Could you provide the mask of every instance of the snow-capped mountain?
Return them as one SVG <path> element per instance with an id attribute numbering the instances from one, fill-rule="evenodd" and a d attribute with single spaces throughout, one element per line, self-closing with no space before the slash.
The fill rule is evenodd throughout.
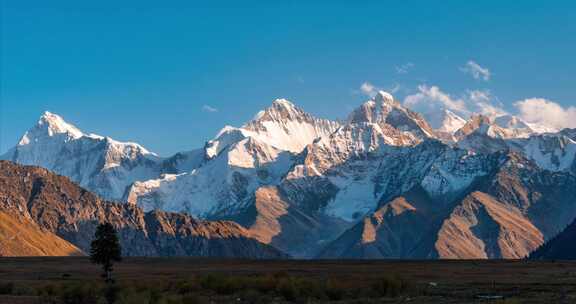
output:
<path id="1" fill-rule="evenodd" d="M 507 114 L 505 115 L 494 116 L 480 115 L 472 115 L 468 121 L 459 129 L 455 133 L 460 139 L 473 133 L 482 134 L 494 138 L 507 139 L 528 138 L 531 136 L 546 133 L 556 133 L 558 130 L 537 125 L 526 122 L 516 116 Z"/>
<path id="2" fill-rule="evenodd" d="M 519 123 L 521 122 L 514 123 L 515 119 L 512 117 L 506 117 L 506 116 L 494 118 L 483 115 L 473 115 L 466 123 L 463 127 L 458 130 L 455 134 L 458 140 L 464 139 L 464 138 L 473 134 L 478 135 L 487 136 L 493 138 L 503 139 L 525 137 L 531 134 L 533 132 L 525 125 Z"/>
<path id="3" fill-rule="evenodd" d="M 214 139 L 207 143 L 204 150 L 207 161 L 200 168 L 178 175 L 166 175 L 158 179 L 136 182 L 131 188 L 127 198 L 129 202 L 139 204 L 147 210 L 156 208 L 175 211 L 186 211 L 195 215 L 204 217 L 221 216 L 234 213 L 243 208 L 253 196 L 254 190 L 263 185 L 278 184 L 293 164 L 297 154 L 307 145 L 318 139 L 329 135 L 339 127 L 339 123 L 316 118 L 284 99 L 279 99 L 274 101 L 270 107 L 258 113 L 254 119 L 240 128 L 228 127 L 223 128 Z"/>
<path id="4" fill-rule="evenodd" d="M 101 195 L 139 205 L 146 211 L 157 209 L 187 213 L 200 218 L 233 220 L 242 225 L 256 239 L 298 257 L 378 257 L 459 258 L 522 257 L 553 235 L 576 216 L 573 187 L 576 183 L 576 133 L 572 130 L 542 134 L 541 130 L 511 115 L 494 116 L 472 115 L 467 121 L 451 111 L 423 116 L 403 106 L 392 95 L 381 91 L 352 111 L 348 118 L 340 122 L 316 118 L 284 99 L 278 99 L 241 127 L 226 126 L 202 148 L 162 158 L 134 143 L 121 143 L 108 138 L 84 133 L 53 114 L 46 113 L 35 127 L 26 133 L 18 145 L 2 157 L 19 163 L 39 165 L 66 176 Z M 552 204 L 556 199 L 565 209 Z M 546 217 L 555 219 L 555 223 L 548 223 Z M 495 238 L 496 229 L 504 232 Z M 553 185 L 563 185 L 552 191 Z"/>
<path id="5" fill-rule="evenodd" d="M 482 153 L 491 153 L 499 151 L 515 151 L 521 153 L 538 164 L 542 168 L 554 171 L 571 171 L 576 173 L 576 142 L 571 136 L 569 128 L 561 132 L 540 134 L 532 129 L 529 124 L 516 117 L 507 115 L 494 118 L 481 115 L 476 115 L 471 118 L 464 127 L 455 133 L 457 140 L 456 145 L 461 148 Z"/>
<path id="6" fill-rule="evenodd" d="M 510 148 L 523 154 L 537 163 L 541 168 L 553 171 L 566 171 L 576 173 L 576 140 L 573 139 L 560 133 L 555 133 L 551 134 L 544 134 L 532 136 L 526 139 L 520 139 L 509 141 Z"/>
<path id="7" fill-rule="evenodd" d="M 0 157 L 0 159 L 8 160 L 25 165 L 37 165 L 70 178 L 82 186 L 96 192 L 105 198 L 120 200 L 124 195 L 127 188 L 135 181 L 153 179 L 165 171 L 188 169 L 197 165 L 198 156 L 185 153 L 171 159 L 163 159 L 138 144 L 129 142 L 120 142 L 108 137 L 84 133 L 55 114 L 46 111 L 40 118 L 36 125 L 26 132 L 16 146 Z"/>
<path id="8" fill-rule="evenodd" d="M 445 109 L 440 111 L 425 113 L 424 115 L 425 119 L 429 122 L 430 126 L 437 132 L 448 134 L 452 135 L 453 134 L 460 129 L 465 125 L 467 121 L 463 118 L 450 110 Z"/>
<path id="9" fill-rule="evenodd" d="M 504 132 L 503 136 L 507 138 L 526 138 L 532 135 L 540 133 L 540 132 L 534 130 L 528 123 L 524 121 L 520 118 L 516 116 L 510 115 L 504 115 L 493 118 L 493 123 L 501 128 L 506 131 Z"/>
<path id="10" fill-rule="evenodd" d="M 329 120 L 316 118 L 297 107 L 289 101 L 285 99 L 276 99 L 270 107 L 258 113 L 255 118 L 243 126 L 241 129 L 247 131 L 249 135 L 278 149 L 295 153 L 301 152 L 305 146 L 317 139 L 329 135 L 340 126 L 338 122 Z"/>
<path id="11" fill-rule="evenodd" d="M 205 148 L 207 158 L 211 158 L 215 157 L 228 146 L 236 143 L 246 138 L 251 138 L 264 143 L 276 149 L 293 153 L 300 153 L 304 147 L 318 138 L 329 135 L 339 126 L 339 122 L 316 118 L 297 107 L 289 101 L 285 99 L 276 99 L 269 108 L 259 112 L 255 115 L 254 119 L 239 128 L 228 126 L 224 127 L 218 134 L 215 139 L 208 142 Z"/>
<path id="12" fill-rule="evenodd" d="M 459 195 L 449 199 L 449 204 L 440 204 L 438 199 L 430 196 L 430 192 L 418 185 L 386 201 L 376 210 L 322 249 L 318 257 L 325 258 L 522 258 L 563 229 L 576 215 L 576 194 L 573 190 L 576 184 L 574 175 L 543 170 L 519 154 L 500 154 L 496 153 L 481 161 L 487 174 L 480 175 Z"/>
<path id="13" fill-rule="evenodd" d="M 456 140 L 454 134 L 464 126 L 468 122 L 463 118 L 450 110 L 445 109 L 437 110 L 429 111 L 422 114 L 434 130 L 437 138 L 447 143 L 454 143 Z"/>
<path id="14" fill-rule="evenodd" d="M 348 120 L 348 124 L 360 124 L 377 125 L 381 127 L 386 126 L 390 126 L 401 132 L 405 133 L 415 138 L 435 137 L 434 132 L 425 119 L 419 114 L 404 107 L 390 94 L 380 90 L 372 99 L 364 103 L 350 114 Z"/>
<path id="15" fill-rule="evenodd" d="M 390 94 L 380 91 L 375 97 L 364 103 L 352 112 L 345 124 L 327 136 L 321 137 L 305 150 L 306 158 L 306 175 L 318 175 L 332 167 L 337 166 L 351 159 L 362 157 L 368 154 L 374 154 L 389 147 L 396 147 L 413 146 L 427 139 L 435 138 L 435 133 L 422 116 L 404 107 L 394 99 Z"/>

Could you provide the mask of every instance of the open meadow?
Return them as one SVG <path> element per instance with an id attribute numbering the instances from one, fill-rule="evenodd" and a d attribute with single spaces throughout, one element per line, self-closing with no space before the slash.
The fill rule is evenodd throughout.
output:
<path id="1" fill-rule="evenodd" d="M 127 258 L 115 267 L 116 293 L 117 303 L 336 303 L 573 303 L 576 299 L 576 262 L 562 261 L 506 261 L 502 260 L 474 261 L 437 261 L 385 260 L 371 261 L 349 260 L 332 260 L 312 261 L 294 260 L 272 261 L 181 258 Z M 103 303 L 104 290 L 99 268 L 83 257 L 49 258 L 0 258 L 0 303 Z"/>

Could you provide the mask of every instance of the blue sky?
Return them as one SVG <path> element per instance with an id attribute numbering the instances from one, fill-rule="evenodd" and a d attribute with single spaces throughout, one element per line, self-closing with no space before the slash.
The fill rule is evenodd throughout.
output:
<path id="1" fill-rule="evenodd" d="M 576 4 L 569 2 L 527 1 L 442 1 L 243 1 L 2 1 L 0 152 L 7 151 L 46 109 L 57 113 L 83 130 L 123 140 L 135 141 L 162 155 L 200 147 L 226 124 L 239 126 L 278 97 L 287 98 L 319 117 L 341 118 L 367 98 L 359 87 L 366 82 L 378 88 L 394 89 L 399 100 L 435 86 L 454 100 L 465 100 L 471 91 L 488 92 L 491 100 L 507 111 L 514 112 L 514 102 L 530 98 L 546 98 L 564 109 L 576 106 Z M 482 70 L 474 70 L 469 63 L 478 65 Z"/>

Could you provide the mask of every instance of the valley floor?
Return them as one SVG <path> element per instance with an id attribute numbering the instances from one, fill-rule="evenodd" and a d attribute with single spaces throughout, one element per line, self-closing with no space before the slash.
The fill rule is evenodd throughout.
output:
<path id="1" fill-rule="evenodd" d="M 124 293 L 124 302 L 130 297 L 146 297 L 139 290 L 155 287 L 159 293 L 174 293 L 164 303 L 286 303 L 294 302 L 315 303 L 333 302 L 338 303 L 552 303 L 573 303 L 576 299 L 576 261 L 399 261 L 391 260 L 369 261 L 303 261 L 299 260 L 271 261 L 232 260 L 182 258 L 127 258 L 115 268 L 115 276 L 119 285 L 130 286 L 131 295 Z M 46 286 L 61 286 L 79 284 L 98 285 L 100 270 L 84 257 L 48 258 L 35 258 L 0 258 L 0 303 L 41 303 L 46 297 Z"/>

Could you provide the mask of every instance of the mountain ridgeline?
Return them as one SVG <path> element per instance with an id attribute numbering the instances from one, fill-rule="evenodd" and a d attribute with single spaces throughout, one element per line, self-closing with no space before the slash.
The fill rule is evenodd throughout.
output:
<path id="1" fill-rule="evenodd" d="M 43 168 L 19 165 L 6 161 L 0 161 L 0 217 L 6 217 L 10 225 L 0 225 L 1 245 L 0 254 L 5 256 L 52 255 L 82 255 L 89 252 L 90 244 L 98 223 L 109 222 L 117 229 L 123 250 L 123 255 L 130 256 L 202 256 L 258 258 L 286 258 L 285 254 L 250 237 L 245 229 L 233 222 L 207 222 L 194 219 L 188 215 L 155 211 L 146 213 L 136 206 L 105 201 L 74 183 L 65 177 L 57 175 Z"/>
<path id="2" fill-rule="evenodd" d="M 290 255 L 299 258 L 523 258 L 558 234 L 576 218 L 576 130 L 547 130 L 510 115 L 461 117 L 452 111 L 419 114 L 405 107 L 386 92 L 380 92 L 351 112 L 346 120 L 334 121 L 314 117 L 285 99 L 278 99 L 242 127 L 225 127 L 201 148 L 163 158 L 134 143 L 124 143 L 102 136 L 84 133 L 55 114 L 46 112 L 36 125 L 25 134 L 17 145 L 0 158 L 20 164 L 39 166 L 64 176 L 106 199 L 122 203 L 106 202 L 91 194 L 70 197 L 65 209 L 61 200 L 38 199 L 38 203 L 52 212 L 31 212 L 29 204 L 5 207 L 10 210 L 28 210 L 30 220 L 83 251 L 95 222 L 106 219 L 128 228 L 120 230 L 133 255 L 201 255 L 267 257 Z M 22 192 L 22 200 L 28 201 L 30 192 Z M 87 195 L 91 197 L 90 204 L 81 200 Z M 77 215 L 68 215 L 70 205 Z M 68 218 L 72 219 L 56 220 L 50 216 Z"/>

